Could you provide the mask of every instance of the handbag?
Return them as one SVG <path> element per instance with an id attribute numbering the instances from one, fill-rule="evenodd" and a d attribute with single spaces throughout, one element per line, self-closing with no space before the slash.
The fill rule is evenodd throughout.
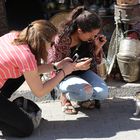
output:
<path id="1" fill-rule="evenodd" d="M 35 129 L 36 128 L 39 126 L 42 116 L 41 118 L 42 114 L 42 111 L 38 105 L 34 102 L 31 100 L 27 99 L 22 96 L 20 97 L 19 97 L 13 100 L 13 104 L 14 103 L 25 113 L 30 117 L 28 118 L 31 118 Z"/>
<path id="2" fill-rule="evenodd" d="M 97 64 L 97 74 L 104 80 L 108 79 L 107 78 L 108 68 L 108 64 L 107 59 L 103 51 L 103 57 L 102 55 L 101 63 L 99 64 Z"/>

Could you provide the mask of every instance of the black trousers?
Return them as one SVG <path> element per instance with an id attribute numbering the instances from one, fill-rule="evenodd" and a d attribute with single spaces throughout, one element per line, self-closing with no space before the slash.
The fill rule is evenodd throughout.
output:
<path id="1" fill-rule="evenodd" d="M 25 80 L 23 76 L 20 77 L 16 79 L 8 79 L 4 85 L 0 90 L 1 94 L 0 92 L 0 129 L 3 133 L 5 135 L 20 137 L 25 137 L 31 135 L 31 134 L 33 130 L 33 125 L 32 121 L 28 116 L 28 115 L 23 112 L 19 107 L 12 102 L 8 100 L 15 91 L 22 85 Z"/>

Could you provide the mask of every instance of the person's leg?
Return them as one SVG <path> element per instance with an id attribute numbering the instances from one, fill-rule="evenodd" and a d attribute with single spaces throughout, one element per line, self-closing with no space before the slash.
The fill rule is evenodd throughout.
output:
<path id="1" fill-rule="evenodd" d="M 27 114 L 22 111 L 19 107 L 12 102 L 10 101 L 0 94 L 0 129 L 3 133 L 4 134 L 12 136 L 22 137 L 26 137 L 31 135 L 33 131 L 34 127 L 33 126 L 32 120 L 29 118 Z"/>
<path id="2" fill-rule="evenodd" d="M 87 100 L 91 98 L 93 93 L 93 89 L 92 84 L 91 86 L 88 82 L 81 78 L 77 76 L 72 75 L 74 76 L 69 76 L 66 78 L 61 82 L 60 83 L 58 86 L 58 87 L 61 91 L 64 95 L 65 93 L 66 98 L 71 101 L 83 101 Z"/>
<path id="3" fill-rule="evenodd" d="M 108 88 L 106 84 L 103 79 L 93 72 L 89 70 L 84 73 L 80 75 L 78 75 L 92 85 L 93 89 L 93 94 L 91 99 L 102 100 L 106 99 L 107 98 L 109 93 L 108 92 Z"/>
<path id="4" fill-rule="evenodd" d="M 63 96 L 67 96 L 65 98 L 69 99 L 67 100 L 80 101 L 86 101 L 88 102 L 84 102 L 85 106 L 85 108 L 87 108 L 91 109 L 95 107 L 95 101 L 92 102 L 92 100 L 96 100 L 97 102 L 97 108 L 99 108 L 99 104 L 98 100 L 103 100 L 107 98 L 108 96 L 108 88 L 104 81 L 96 74 L 93 72 L 89 70 L 84 73 L 80 75 L 77 75 L 80 77 L 74 76 L 70 76 L 64 79 L 59 85 L 59 89 L 62 91 L 63 95 Z"/>
<path id="5" fill-rule="evenodd" d="M 10 98 L 13 93 L 22 85 L 25 80 L 24 76 L 21 76 L 21 77 L 14 79 L 8 79 L 4 85 L 0 90 L 0 95 L 2 95 L 7 98 Z"/>
<path id="6" fill-rule="evenodd" d="M 63 113 L 64 112 L 66 114 L 70 114 L 68 115 L 73 114 L 77 114 L 77 112 L 73 106 L 71 102 L 71 101 L 66 98 L 65 94 L 62 93 L 60 96 L 61 108 Z"/>
<path id="7" fill-rule="evenodd" d="M 77 112 L 72 105 L 70 101 L 84 101 L 89 99 L 90 98 L 91 98 L 93 92 L 93 88 L 92 87 L 89 83 L 82 79 L 78 77 L 73 75 L 74 76 L 69 76 L 62 81 L 59 85 L 58 87 L 61 91 L 62 93 L 60 97 L 61 102 L 62 106 L 62 111 L 68 114 L 76 114 Z"/>

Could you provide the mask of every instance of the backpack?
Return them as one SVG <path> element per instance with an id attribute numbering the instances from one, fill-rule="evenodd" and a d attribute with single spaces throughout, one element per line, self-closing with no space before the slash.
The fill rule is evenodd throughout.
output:
<path id="1" fill-rule="evenodd" d="M 41 119 L 42 114 L 42 110 L 40 108 L 36 103 L 31 100 L 27 99 L 22 96 L 20 97 L 19 97 L 13 100 L 13 104 L 14 103 L 25 113 L 31 118 L 35 129 L 36 128 L 39 126 Z"/>

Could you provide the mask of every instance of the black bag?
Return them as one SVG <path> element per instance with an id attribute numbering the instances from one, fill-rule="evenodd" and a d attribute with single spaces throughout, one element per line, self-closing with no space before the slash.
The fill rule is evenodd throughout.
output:
<path id="1" fill-rule="evenodd" d="M 35 128 L 37 128 L 39 125 L 41 120 L 42 112 L 42 111 L 37 104 L 30 100 L 23 97 L 19 97 L 13 100 L 13 101 L 18 107 L 19 105 L 19 108 L 27 114 L 32 120 L 34 127 Z"/>

